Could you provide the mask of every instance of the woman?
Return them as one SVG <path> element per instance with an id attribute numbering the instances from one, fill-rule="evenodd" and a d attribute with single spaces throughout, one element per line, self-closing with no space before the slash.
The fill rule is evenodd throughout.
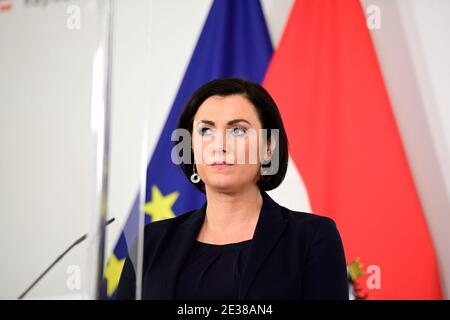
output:
<path id="1" fill-rule="evenodd" d="M 147 299 L 348 299 L 348 286 L 345 259 L 342 243 L 334 222 L 328 218 L 308 213 L 292 211 L 277 204 L 266 192 L 280 186 L 288 168 L 288 141 L 277 106 L 265 89 L 255 83 L 235 78 L 226 78 L 212 81 L 204 85 L 193 94 L 179 120 L 178 129 L 186 129 L 192 137 L 191 161 L 186 161 L 180 165 L 186 176 L 199 189 L 206 194 L 206 203 L 198 210 L 185 213 L 175 218 L 151 223 L 145 228 L 142 298 Z M 132 263 L 127 259 L 121 277 L 117 293 L 117 299 L 133 299 L 135 291 L 135 273 Z M 249 156 L 256 150 L 259 157 Z M 263 133 L 267 129 L 266 140 Z"/>

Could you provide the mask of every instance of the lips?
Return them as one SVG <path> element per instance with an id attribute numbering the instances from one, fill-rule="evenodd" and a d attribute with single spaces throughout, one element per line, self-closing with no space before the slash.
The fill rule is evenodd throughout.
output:
<path id="1" fill-rule="evenodd" d="M 233 164 L 225 162 L 226 161 L 223 161 L 219 162 L 214 162 L 213 161 L 212 166 L 232 166 Z"/>

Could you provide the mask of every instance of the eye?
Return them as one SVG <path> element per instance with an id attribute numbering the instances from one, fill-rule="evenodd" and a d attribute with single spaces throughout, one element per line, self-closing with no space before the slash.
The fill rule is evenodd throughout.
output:
<path id="1" fill-rule="evenodd" d="M 243 136 L 245 135 L 247 130 L 245 128 L 239 127 L 235 127 L 231 129 L 231 133 L 236 136 Z"/>
<path id="2" fill-rule="evenodd" d="M 203 136 L 208 135 L 210 135 L 212 132 L 211 128 L 206 127 L 202 127 L 204 128 L 201 128 L 198 130 L 199 134 Z"/>

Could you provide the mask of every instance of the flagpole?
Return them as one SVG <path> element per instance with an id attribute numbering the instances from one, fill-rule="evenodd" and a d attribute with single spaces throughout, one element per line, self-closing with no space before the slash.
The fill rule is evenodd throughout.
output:
<path id="1" fill-rule="evenodd" d="M 110 140 L 111 118 L 111 103 L 113 32 L 114 8 L 114 0 L 108 0 L 104 1 L 98 1 L 99 7 L 100 38 L 98 47 L 95 52 L 93 67 L 91 114 L 91 127 L 96 140 L 95 161 L 96 165 L 94 210 L 92 228 L 94 230 L 91 242 L 91 261 L 90 265 L 91 279 L 91 297 L 98 299 L 102 299 L 102 290 L 104 275 L 105 249 L 105 239 L 106 235 L 105 224 L 108 214 L 108 199 Z"/>

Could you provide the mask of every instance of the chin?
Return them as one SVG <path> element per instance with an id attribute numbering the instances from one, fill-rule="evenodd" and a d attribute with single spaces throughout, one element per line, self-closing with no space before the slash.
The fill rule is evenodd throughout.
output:
<path id="1" fill-rule="evenodd" d="M 215 190 L 226 191 L 232 191 L 238 188 L 240 184 L 237 181 L 222 177 L 216 177 L 218 178 L 211 179 L 206 182 L 207 187 Z"/>

